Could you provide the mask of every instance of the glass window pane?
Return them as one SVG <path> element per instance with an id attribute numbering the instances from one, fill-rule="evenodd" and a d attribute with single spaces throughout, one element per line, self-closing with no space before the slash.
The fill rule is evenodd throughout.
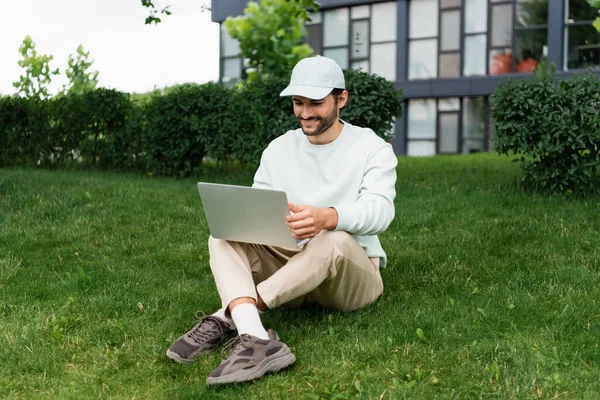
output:
<path id="1" fill-rule="evenodd" d="M 501 4 L 497 5 L 493 5 L 491 11 L 492 16 L 491 21 L 491 47 L 510 46 L 512 42 L 512 37 L 513 27 L 512 23 L 513 19 L 512 11 L 513 9 L 512 4 Z"/>
<path id="2" fill-rule="evenodd" d="M 352 46 L 352 51 L 351 58 L 364 58 L 369 56 L 369 22 L 365 20 L 360 21 L 356 21 L 352 22 L 352 30 L 351 34 Z"/>
<path id="3" fill-rule="evenodd" d="M 582 25 L 580 26 L 571 26 L 567 27 L 567 33 L 566 44 L 567 48 L 566 57 L 566 63 L 567 69 L 586 69 L 590 67 L 597 68 L 600 66 L 600 33 L 591 25 Z"/>
<path id="4" fill-rule="evenodd" d="M 460 50 L 460 11 L 456 10 L 457 11 L 446 11 L 441 13 L 441 32 L 440 43 L 442 51 L 451 50 Z"/>
<path id="5" fill-rule="evenodd" d="M 407 148 L 407 156 L 432 156 L 436 154 L 436 143 L 433 141 L 409 141 Z"/>
<path id="6" fill-rule="evenodd" d="M 407 135 L 409 139 L 435 139 L 436 135 L 436 101 L 433 99 L 418 99 L 408 101 L 408 113 L 407 126 L 408 130 Z"/>
<path id="7" fill-rule="evenodd" d="M 409 63 L 408 80 L 436 78 L 437 76 L 437 67 L 438 63 L 437 56 L 438 53 L 437 48 L 438 46 L 437 39 L 430 39 L 426 40 L 411 41 L 409 44 Z"/>
<path id="8" fill-rule="evenodd" d="M 308 35 L 304 37 L 304 42 L 311 46 L 315 54 L 322 54 L 322 24 L 315 24 L 306 26 Z"/>
<path id="9" fill-rule="evenodd" d="M 396 43 L 385 43 L 381 44 L 371 44 L 371 52 L 370 65 L 372 74 L 376 74 L 392 82 L 396 81 Z"/>
<path id="10" fill-rule="evenodd" d="M 354 19 L 368 18 L 370 15 L 370 9 L 368 5 L 364 5 L 362 6 L 356 6 L 351 8 L 351 18 Z"/>
<path id="11" fill-rule="evenodd" d="M 464 76 L 482 75 L 486 75 L 486 34 L 470 36 L 465 37 L 465 57 L 463 71 Z"/>
<path id="12" fill-rule="evenodd" d="M 447 8 L 460 7 L 461 3 L 461 0 L 440 0 L 440 6 L 443 10 L 443 8 Z"/>
<path id="13" fill-rule="evenodd" d="M 460 76 L 460 53 L 456 52 L 457 53 L 448 53 L 440 54 L 439 59 L 439 77 L 456 77 Z"/>
<path id="14" fill-rule="evenodd" d="M 459 126 L 458 128 L 459 117 L 458 113 L 440 113 L 439 117 L 440 119 L 440 126 L 439 149 L 440 153 L 449 153 L 453 154 L 458 153 L 458 142 Z"/>
<path id="15" fill-rule="evenodd" d="M 371 18 L 372 26 L 372 42 L 395 41 L 397 36 L 397 5 L 395 0 L 391 2 L 372 4 L 372 14 Z"/>
<path id="16" fill-rule="evenodd" d="M 534 29 L 536 30 L 515 31 L 516 50 L 515 48 L 517 58 L 516 61 L 516 72 L 523 73 L 532 72 L 533 68 L 537 67 L 543 55 L 544 48 L 547 43 L 547 29 Z"/>
<path id="17" fill-rule="evenodd" d="M 494 142 L 496 132 L 496 128 L 494 119 L 490 118 L 489 122 L 489 126 L 488 130 L 489 130 L 488 144 L 488 148 L 489 150 L 493 150 L 495 149 Z"/>
<path id="18" fill-rule="evenodd" d="M 484 139 L 475 140 L 471 139 L 464 139 L 463 142 L 462 152 L 465 154 L 476 153 L 485 151 L 484 150 Z"/>
<path id="19" fill-rule="evenodd" d="M 328 10 L 324 12 L 324 39 L 323 43 L 324 47 L 339 46 L 348 45 L 349 15 L 349 8 L 339 8 L 341 9 Z"/>
<path id="20" fill-rule="evenodd" d="M 597 10 L 588 4 L 586 0 L 568 0 L 568 12 L 567 18 L 570 23 L 590 20 L 594 20 L 597 15 Z"/>
<path id="21" fill-rule="evenodd" d="M 438 4 L 437 0 L 411 0 L 409 3 L 409 28 L 409 38 L 413 39 L 418 38 L 433 37 L 438 36 Z"/>
<path id="22" fill-rule="evenodd" d="M 354 69 L 358 69 L 363 71 L 364 72 L 369 73 L 369 61 L 367 60 L 362 60 L 360 61 L 353 61 L 351 64 L 351 68 Z"/>
<path id="23" fill-rule="evenodd" d="M 227 81 L 232 79 L 236 79 L 241 77 L 241 73 L 242 65 L 240 58 L 232 58 L 228 59 L 223 59 L 223 75 L 222 80 Z"/>
<path id="24" fill-rule="evenodd" d="M 487 14 L 488 4 L 487 0 L 465 0 L 465 18 L 464 25 L 465 33 L 483 33 L 487 31 Z"/>
<path id="25" fill-rule="evenodd" d="M 337 62 L 341 69 L 348 69 L 348 47 L 342 47 L 344 48 L 326 49 L 323 50 L 323 56 L 331 58 Z"/>
<path id="26" fill-rule="evenodd" d="M 505 49 L 503 50 L 494 50 L 490 51 L 490 66 L 489 75 L 496 75 L 507 74 L 512 72 L 512 49 Z"/>
<path id="27" fill-rule="evenodd" d="M 240 53 L 239 42 L 231 37 L 227 29 L 224 24 L 221 24 L 221 30 L 222 52 L 222 57 L 236 56 Z"/>
<path id="28" fill-rule="evenodd" d="M 438 111 L 459 111 L 460 107 L 460 103 L 459 98 L 440 98 L 438 102 Z"/>
<path id="29" fill-rule="evenodd" d="M 548 25 L 548 0 L 518 0 L 516 7 L 516 25 L 519 27 L 528 27 L 540 25 Z"/>
<path id="30" fill-rule="evenodd" d="M 322 12 L 318 11 L 318 12 L 310 14 L 311 21 L 306 22 L 306 25 L 313 24 L 321 24 L 322 22 Z"/>
<path id="31" fill-rule="evenodd" d="M 483 142 L 485 127 L 485 114 L 484 97 L 477 97 L 471 98 L 465 97 L 463 100 L 463 136 L 464 140 L 473 139 L 479 140 Z M 465 150 L 463 145 L 463 151 Z"/>

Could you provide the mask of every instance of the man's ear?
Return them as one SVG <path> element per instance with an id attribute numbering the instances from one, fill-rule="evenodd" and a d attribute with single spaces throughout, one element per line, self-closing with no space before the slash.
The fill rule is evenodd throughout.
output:
<path id="1" fill-rule="evenodd" d="M 343 92 L 339 95 L 338 100 L 338 108 L 343 108 L 346 104 L 348 100 L 349 96 L 349 94 L 347 90 L 343 90 Z"/>

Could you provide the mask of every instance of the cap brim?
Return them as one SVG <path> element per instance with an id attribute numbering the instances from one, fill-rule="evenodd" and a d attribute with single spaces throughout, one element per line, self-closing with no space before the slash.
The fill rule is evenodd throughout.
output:
<path id="1" fill-rule="evenodd" d="M 308 98 L 313 100 L 317 100 L 325 98 L 334 88 L 328 88 L 311 86 L 301 85 L 294 86 L 290 85 L 281 92 L 280 95 L 281 97 L 286 96 L 299 96 Z"/>

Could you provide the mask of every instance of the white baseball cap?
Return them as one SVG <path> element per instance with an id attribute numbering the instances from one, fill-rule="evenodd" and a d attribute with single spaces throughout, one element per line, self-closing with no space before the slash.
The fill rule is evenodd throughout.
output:
<path id="1" fill-rule="evenodd" d="M 280 96 L 300 96 L 315 100 L 322 99 L 326 97 L 334 89 L 345 89 L 345 81 L 343 73 L 340 67 L 333 59 L 322 56 L 314 56 L 300 60 L 293 69 L 289 85 L 280 93 Z"/>

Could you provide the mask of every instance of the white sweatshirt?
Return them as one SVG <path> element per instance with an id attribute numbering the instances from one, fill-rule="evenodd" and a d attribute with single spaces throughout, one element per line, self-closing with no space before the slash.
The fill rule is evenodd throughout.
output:
<path id="1" fill-rule="evenodd" d="M 369 257 L 380 257 L 380 267 L 385 268 L 387 259 L 377 236 L 385 230 L 393 220 L 395 212 L 394 206 L 397 159 L 390 144 L 379 137 L 370 129 L 357 127 L 345 122 L 343 130 L 336 140 L 331 143 L 323 145 L 312 145 L 300 129 L 289 131 L 272 141 L 263 152 L 260 165 L 255 175 L 253 187 L 281 190 L 286 192 L 288 200 L 296 205 L 304 204 L 316 207 L 334 207 L 338 214 L 338 224 L 335 230 L 346 231 L 354 236 L 359 244 L 363 247 Z"/>

